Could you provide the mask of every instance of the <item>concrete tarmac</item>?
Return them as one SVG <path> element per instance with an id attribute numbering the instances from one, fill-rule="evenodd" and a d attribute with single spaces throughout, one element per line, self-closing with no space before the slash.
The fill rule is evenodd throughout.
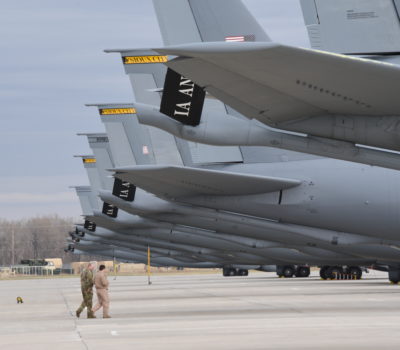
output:
<path id="1" fill-rule="evenodd" d="M 84 313 L 79 320 L 73 315 L 81 300 L 78 278 L 0 281 L 0 350 L 23 350 L 110 349 L 114 350 L 135 349 L 230 349 L 364 349 L 400 349 L 400 286 L 388 284 L 386 273 L 371 272 L 363 281 L 321 281 L 317 276 L 306 279 L 280 279 L 271 273 L 251 273 L 249 277 L 224 278 L 219 275 L 168 275 L 152 277 L 153 285 L 147 285 L 147 276 L 110 278 L 111 311 L 112 319 L 102 319 L 99 311 L 96 319 L 87 319 Z M 24 304 L 16 304 L 16 296 L 24 298 Z"/>

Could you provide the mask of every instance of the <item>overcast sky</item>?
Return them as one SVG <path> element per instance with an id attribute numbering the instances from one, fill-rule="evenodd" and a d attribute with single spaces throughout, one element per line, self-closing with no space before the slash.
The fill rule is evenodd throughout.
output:
<path id="1" fill-rule="evenodd" d="M 102 53 L 107 48 L 158 47 L 162 44 L 151 0 L 67 0 L 3 0 L 0 9 L 0 51 L 1 55 L 0 78 L 1 127 L 0 132 L 0 218 L 13 219 L 54 213 L 76 218 L 81 214 L 78 200 L 70 186 L 88 184 L 80 159 L 73 158 L 73 154 L 90 154 L 86 138 L 75 136 L 79 132 L 105 131 L 95 110 L 83 106 L 87 103 L 106 102 L 128 102 L 132 100 L 131 88 L 118 55 Z M 246 4 L 274 41 L 305 47 L 309 45 L 298 0 L 244 0 Z"/>

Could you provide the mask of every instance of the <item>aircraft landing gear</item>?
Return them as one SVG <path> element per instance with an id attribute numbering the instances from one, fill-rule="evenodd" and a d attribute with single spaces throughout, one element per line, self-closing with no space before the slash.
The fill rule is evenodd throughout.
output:
<path id="1" fill-rule="evenodd" d="M 276 272 L 279 277 L 292 278 L 295 274 L 296 269 L 294 265 L 287 265 L 285 266 L 277 266 L 277 268 Z"/>
<path id="2" fill-rule="evenodd" d="M 344 271 L 342 267 L 338 266 L 331 266 L 327 269 L 326 274 L 328 279 L 339 279 L 338 275 L 339 276 L 344 273 Z"/>
<path id="3" fill-rule="evenodd" d="M 321 279 L 325 280 L 328 279 L 328 278 L 326 273 L 329 267 L 330 266 L 322 266 L 320 269 L 320 275 Z"/>
<path id="4" fill-rule="evenodd" d="M 295 273 L 295 276 L 301 278 L 305 278 L 310 276 L 310 267 L 306 266 L 298 266 Z"/>
<path id="5" fill-rule="evenodd" d="M 357 266 L 352 266 L 348 268 L 348 272 L 350 275 L 351 279 L 353 279 L 360 280 L 362 277 L 362 273 L 363 273 L 361 268 Z"/>
<path id="6" fill-rule="evenodd" d="M 223 268 L 223 276 L 226 277 L 231 277 L 236 275 L 236 269 L 228 268 Z"/>
<path id="7" fill-rule="evenodd" d="M 225 277 L 242 276 L 248 276 L 249 273 L 248 270 L 243 269 L 229 268 L 223 268 L 223 276 Z"/>
<path id="8" fill-rule="evenodd" d="M 248 276 L 249 273 L 248 270 L 243 269 L 239 269 L 238 271 L 237 269 L 237 275 L 242 276 Z"/>
<path id="9" fill-rule="evenodd" d="M 400 270 L 398 269 L 393 269 L 395 270 L 389 269 L 389 278 L 390 282 L 394 284 L 398 284 L 400 281 Z"/>
<path id="10" fill-rule="evenodd" d="M 361 279 L 363 273 L 361 268 L 357 266 L 352 266 L 344 268 L 341 266 L 322 266 L 320 269 L 320 275 L 321 279 L 327 280 L 328 279 L 344 279 L 357 280 Z M 400 270 L 399 272 L 399 278 L 400 276 Z"/>
<path id="11" fill-rule="evenodd" d="M 294 277 L 302 278 L 309 277 L 310 273 L 310 268 L 307 266 L 286 265 L 285 266 L 279 265 L 281 266 L 277 266 L 277 268 L 276 272 L 279 277 L 290 278 Z"/>

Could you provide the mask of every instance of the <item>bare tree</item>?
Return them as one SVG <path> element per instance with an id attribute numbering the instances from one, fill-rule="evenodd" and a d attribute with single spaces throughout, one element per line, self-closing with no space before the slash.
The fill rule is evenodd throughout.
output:
<path id="1" fill-rule="evenodd" d="M 17 221 L 0 220 L 0 265 L 9 265 L 13 263 L 18 263 L 24 259 L 62 258 L 64 262 L 68 263 L 74 261 L 90 259 L 90 256 L 81 257 L 73 254 L 64 252 L 65 249 L 69 231 L 73 230 L 73 220 L 70 218 L 62 218 L 56 215 L 31 218 Z"/>

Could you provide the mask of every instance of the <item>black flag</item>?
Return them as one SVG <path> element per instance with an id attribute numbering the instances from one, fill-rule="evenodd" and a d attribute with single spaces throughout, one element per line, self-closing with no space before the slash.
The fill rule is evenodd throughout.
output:
<path id="1" fill-rule="evenodd" d="M 136 190 L 136 186 L 128 182 L 115 178 L 113 189 L 113 195 L 118 197 L 119 198 L 130 202 L 134 201 Z"/>
<path id="2" fill-rule="evenodd" d="M 92 232 L 95 232 L 96 230 L 96 224 L 93 222 L 86 220 L 84 226 L 84 228 Z"/>
<path id="3" fill-rule="evenodd" d="M 205 91 L 200 87 L 190 80 L 184 77 L 172 70 L 168 69 L 164 86 L 164 90 L 160 107 L 160 112 L 186 125 L 196 126 L 199 125 L 203 108 L 205 97 Z"/>
<path id="4" fill-rule="evenodd" d="M 102 213 L 110 217 L 115 218 L 118 216 L 118 208 L 115 206 L 105 202 L 104 201 Z"/>

